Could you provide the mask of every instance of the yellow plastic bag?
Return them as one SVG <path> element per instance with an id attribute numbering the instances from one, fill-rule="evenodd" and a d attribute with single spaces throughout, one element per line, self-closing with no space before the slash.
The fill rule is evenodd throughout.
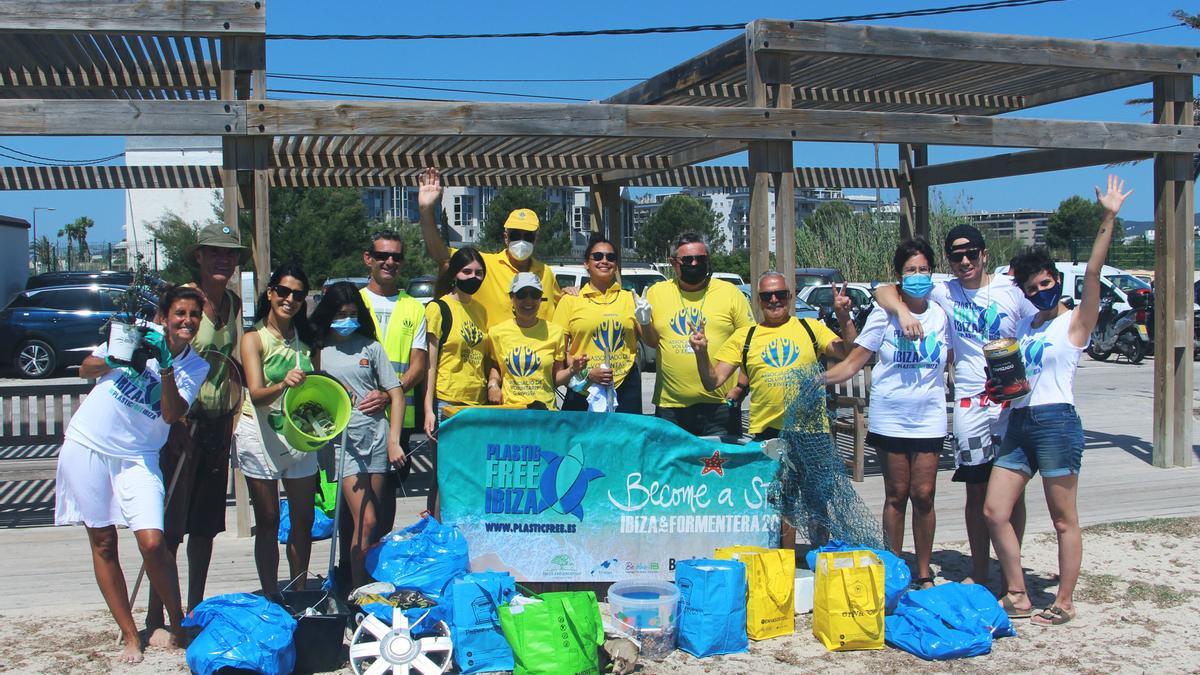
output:
<path id="1" fill-rule="evenodd" d="M 794 633 L 794 599 L 795 559 L 792 551 L 751 546 L 735 546 L 715 549 L 715 558 L 739 560 L 745 565 L 748 591 L 747 604 L 747 632 L 750 639 L 762 640 Z"/>
<path id="2" fill-rule="evenodd" d="M 885 567 L 874 553 L 864 550 L 818 553 L 815 574 L 813 621 L 813 634 L 831 651 L 882 649 L 884 645 L 885 583 Z"/>

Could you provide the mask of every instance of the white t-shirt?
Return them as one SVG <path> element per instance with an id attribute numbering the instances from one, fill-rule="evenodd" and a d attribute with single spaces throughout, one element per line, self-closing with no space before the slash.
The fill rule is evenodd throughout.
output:
<path id="1" fill-rule="evenodd" d="M 1034 317 L 1028 317 L 1018 325 L 1017 334 L 1028 381 L 1031 387 L 1030 394 L 1012 404 L 1017 408 L 1059 403 L 1074 404 L 1073 383 L 1081 354 L 1086 347 L 1078 347 L 1071 343 L 1069 332 L 1071 319 L 1074 314 L 1073 310 L 1062 314 L 1036 328 L 1032 326 Z"/>
<path id="2" fill-rule="evenodd" d="M 123 368 L 114 369 L 102 377 L 74 414 L 64 436 L 100 454 L 127 459 L 148 458 L 154 461 L 168 437 L 170 426 L 161 417 L 161 381 L 157 359 L 150 359 L 140 377 L 131 378 Z M 194 401 L 209 370 L 209 364 L 189 347 L 174 362 L 174 378 L 180 394 L 189 405 Z M 91 354 L 102 359 L 107 355 L 107 344 L 101 344 Z"/>
<path id="3" fill-rule="evenodd" d="M 368 289 L 364 289 L 370 301 L 371 308 L 374 312 L 379 323 L 380 334 L 376 338 L 382 343 L 387 333 L 387 328 L 400 294 L 388 296 L 382 296 L 374 293 Z M 413 338 L 411 348 L 427 351 L 426 324 L 423 314 L 421 320 Z"/>
<path id="4" fill-rule="evenodd" d="M 936 285 L 930 295 L 930 299 L 941 307 L 949 318 L 951 342 L 954 351 L 955 395 L 960 399 L 974 396 L 984 391 L 986 378 L 983 345 L 995 339 L 1016 336 L 1016 326 L 1022 320 L 1036 313 L 1036 309 L 1024 296 L 1009 276 L 996 274 L 987 286 L 972 290 L 963 288 L 958 278 Z"/>
<path id="5" fill-rule="evenodd" d="M 897 319 L 878 306 L 873 309 L 855 343 L 878 354 L 878 361 L 872 372 L 870 414 L 868 420 L 868 431 L 886 436 L 906 438 L 936 438 L 946 436 L 947 422 L 944 374 L 949 343 L 946 313 L 937 305 L 931 302 L 925 312 L 914 315 L 923 327 L 925 337 L 917 343 L 905 337 Z"/>

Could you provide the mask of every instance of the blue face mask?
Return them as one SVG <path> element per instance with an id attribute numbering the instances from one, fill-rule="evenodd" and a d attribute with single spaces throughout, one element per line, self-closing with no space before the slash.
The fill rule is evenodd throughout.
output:
<path id="1" fill-rule="evenodd" d="M 932 278 L 930 274 L 911 274 L 903 277 L 902 282 L 902 290 L 907 294 L 912 297 L 920 299 L 925 298 L 931 291 L 933 287 Z"/>
<path id="2" fill-rule="evenodd" d="M 1062 285 L 1059 281 L 1053 287 L 1041 290 L 1031 296 L 1027 296 L 1030 302 L 1040 311 L 1045 311 L 1054 308 L 1058 303 L 1061 297 L 1062 291 Z"/>
<path id="3" fill-rule="evenodd" d="M 331 323 L 330 327 L 342 336 L 347 336 L 356 331 L 360 326 L 357 318 L 351 317 L 336 320 Z"/>

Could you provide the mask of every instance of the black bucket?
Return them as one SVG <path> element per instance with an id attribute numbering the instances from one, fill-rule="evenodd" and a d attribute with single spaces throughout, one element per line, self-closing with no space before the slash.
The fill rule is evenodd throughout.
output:
<path id="1" fill-rule="evenodd" d="M 296 650 L 295 672 L 315 672 L 334 671 L 343 667 L 348 662 L 348 653 L 344 644 L 346 627 L 352 615 L 350 609 L 322 590 L 282 591 L 285 606 L 296 619 L 297 625 L 294 635 Z M 318 613 L 305 616 L 305 611 L 312 606 Z"/>

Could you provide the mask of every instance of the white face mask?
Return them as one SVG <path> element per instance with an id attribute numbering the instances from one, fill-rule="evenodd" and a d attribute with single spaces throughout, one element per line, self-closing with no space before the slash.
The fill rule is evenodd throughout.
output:
<path id="1" fill-rule="evenodd" d="M 508 244 L 508 251 L 512 258 L 518 261 L 523 261 L 527 259 L 532 255 L 534 248 L 534 244 L 530 242 L 522 240 L 512 241 Z"/>

